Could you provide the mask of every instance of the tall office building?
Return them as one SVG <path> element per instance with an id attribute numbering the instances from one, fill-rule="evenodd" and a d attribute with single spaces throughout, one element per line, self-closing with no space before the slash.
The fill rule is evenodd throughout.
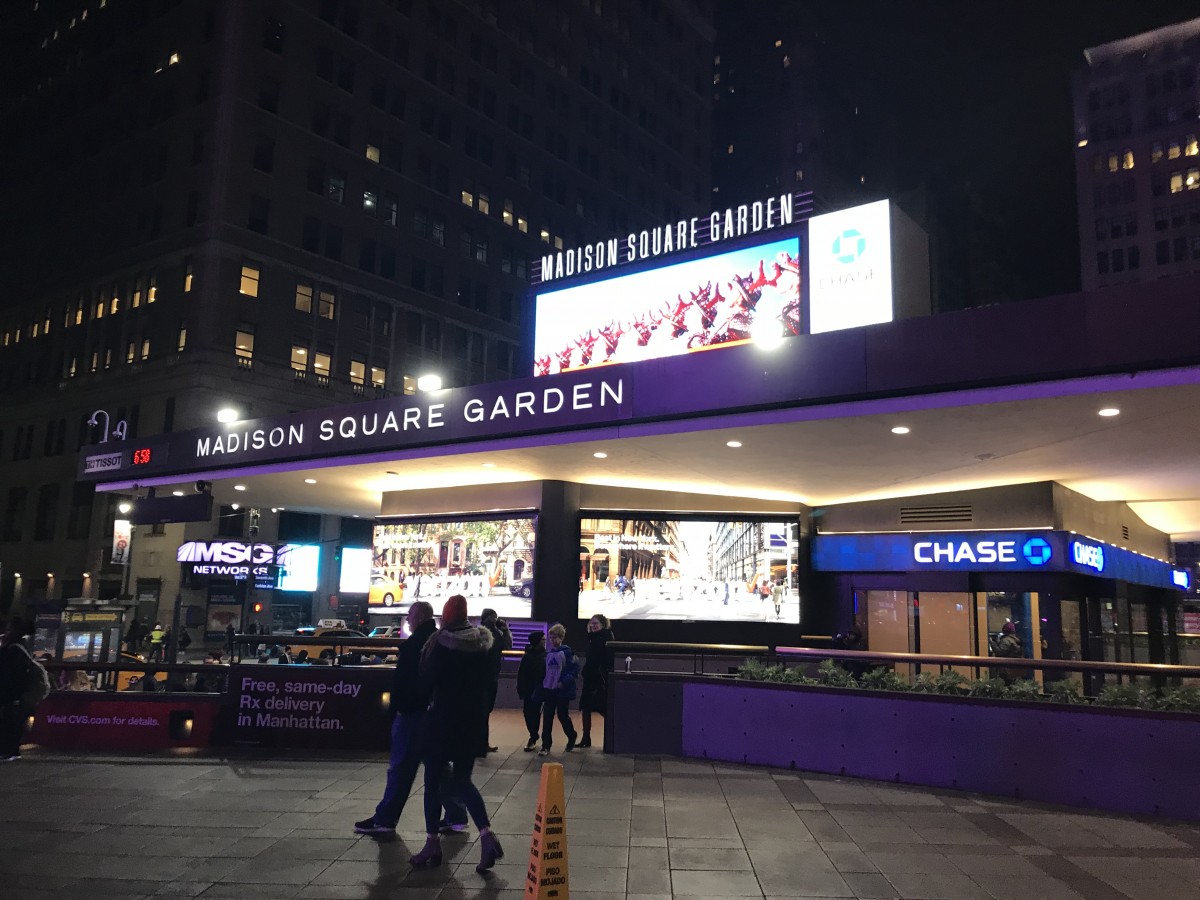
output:
<path id="1" fill-rule="evenodd" d="M 712 0 L 502 0 L 42 0 L 25 4 L 6 23 L 6 81 L 0 101 L 5 217 L 14 227 L 0 255 L 0 613 L 12 600 L 117 595 L 127 571 L 110 563 L 115 500 L 75 483 L 76 449 L 122 430 L 130 437 L 190 428 L 229 405 L 246 418 L 414 391 L 418 375 L 437 371 L 449 386 L 521 376 L 531 368 L 532 313 L 525 292 L 530 260 L 545 252 L 708 210 Z M 167 541 L 135 540 L 134 568 L 169 569 L 174 559 Z"/>
<path id="2" fill-rule="evenodd" d="M 1076 73 L 1073 86 L 1077 192 L 1082 284 L 1085 290 L 1112 284 L 1148 280 L 1200 270 L 1200 20 L 1196 18 L 1085 50 L 1086 67 Z"/>

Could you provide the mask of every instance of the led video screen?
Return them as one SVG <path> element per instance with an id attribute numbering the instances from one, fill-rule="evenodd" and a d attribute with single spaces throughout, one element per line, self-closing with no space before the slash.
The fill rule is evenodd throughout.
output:
<path id="1" fill-rule="evenodd" d="M 581 549 L 579 615 L 584 620 L 599 612 L 611 619 L 785 623 L 796 624 L 800 619 L 797 524 L 788 520 L 756 521 L 664 518 L 603 518 L 583 517 L 580 528 Z"/>
<path id="2" fill-rule="evenodd" d="M 276 562 L 279 568 L 277 589 L 281 591 L 315 591 L 318 585 L 320 554 L 320 544 L 287 544 L 278 548 L 276 555 Z"/>
<path id="3" fill-rule="evenodd" d="M 544 375 L 601 365 L 665 357 L 744 343 L 756 338 L 802 333 L 800 239 L 795 236 L 782 240 L 606 280 L 539 294 L 536 299 L 534 375 Z"/>
<path id="4" fill-rule="evenodd" d="M 341 564 L 339 576 L 339 592 L 347 594 L 365 594 L 369 591 L 371 570 L 372 552 L 370 548 L 360 548 L 344 547 L 341 552 Z"/>
<path id="5" fill-rule="evenodd" d="M 451 521 L 380 521 L 374 529 L 367 611 L 381 615 L 406 613 L 414 600 L 430 601 L 439 616 L 445 600 L 456 593 L 466 596 L 469 616 L 477 617 L 485 607 L 495 609 L 501 617 L 530 619 L 534 592 L 533 571 L 537 529 L 537 517 L 530 515 L 522 517 Z"/>

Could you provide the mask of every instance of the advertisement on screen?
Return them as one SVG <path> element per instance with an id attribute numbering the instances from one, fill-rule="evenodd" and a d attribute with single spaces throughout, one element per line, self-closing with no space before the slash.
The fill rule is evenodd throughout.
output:
<path id="1" fill-rule="evenodd" d="M 808 223 L 809 273 L 809 333 L 814 334 L 892 321 L 894 317 L 890 207 L 887 200 L 813 217 Z"/>
<path id="2" fill-rule="evenodd" d="M 771 338 L 802 333 L 802 275 L 800 238 L 794 237 L 584 285 L 540 293 L 536 296 L 535 375 L 546 375 L 602 365 L 672 356 L 744 343 L 758 337 Z"/>
<path id="3" fill-rule="evenodd" d="M 796 522 L 780 521 L 688 520 L 665 518 L 584 518 L 579 528 L 581 541 L 579 615 L 582 620 L 600 612 L 610 619 L 798 623 L 801 617 L 798 584 L 798 539 Z"/>
<path id="4" fill-rule="evenodd" d="M 469 616 L 478 617 L 484 608 L 494 609 L 502 617 L 531 619 L 534 589 L 533 570 L 538 519 L 532 515 L 524 517 L 459 521 L 380 521 L 374 528 L 368 599 L 368 613 L 379 615 L 406 614 L 414 599 L 429 601 L 438 615 L 447 598 L 459 593 L 467 599 Z"/>
<path id="5" fill-rule="evenodd" d="M 277 589 L 283 591 L 316 591 L 318 584 L 320 553 L 320 545 L 287 544 L 279 548 L 276 553 L 276 561 L 279 567 Z"/>
<path id="6" fill-rule="evenodd" d="M 345 594 L 368 593 L 370 584 L 372 552 L 370 548 L 356 548 L 344 547 L 341 552 L 339 583 L 339 591 Z"/>

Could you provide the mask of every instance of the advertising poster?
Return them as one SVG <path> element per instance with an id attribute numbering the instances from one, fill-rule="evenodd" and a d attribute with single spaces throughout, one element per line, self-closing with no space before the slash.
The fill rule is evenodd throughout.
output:
<path id="1" fill-rule="evenodd" d="M 224 638 L 227 627 L 232 624 L 239 633 L 242 629 L 241 619 L 242 602 L 232 587 L 210 586 L 208 600 L 207 619 L 205 628 L 208 640 Z"/>
<path id="2" fill-rule="evenodd" d="M 536 299 L 535 375 L 546 375 L 601 365 L 665 357 L 743 343 L 758 337 L 802 334 L 800 238 L 791 238 L 584 285 L 539 294 Z"/>
<path id="3" fill-rule="evenodd" d="M 600 612 L 612 619 L 799 623 L 800 611 L 797 577 L 798 548 L 796 523 L 780 521 L 695 520 L 599 517 L 582 519 L 579 610 L 581 620 Z"/>
<path id="4" fill-rule="evenodd" d="M 537 527 L 536 517 L 526 517 L 453 522 L 411 521 L 376 524 L 374 531 L 367 611 L 373 614 L 405 614 L 414 599 L 429 601 L 438 615 L 446 599 L 458 593 L 467 598 L 469 616 L 478 616 L 484 608 L 494 608 L 501 617 L 528 619 L 532 616 L 534 551 Z"/>
<path id="5" fill-rule="evenodd" d="M 111 559 L 111 564 L 123 566 L 128 565 L 130 560 L 131 524 L 129 520 L 123 519 L 114 519 L 113 539 Z"/>
<path id="6" fill-rule="evenodd" d="M 894 317 L 890 215 L 889 203 L 885 200 L 814 217 L 809 221 L 809 292 L 810 332 L 814 334 L 892 321 Z"/>

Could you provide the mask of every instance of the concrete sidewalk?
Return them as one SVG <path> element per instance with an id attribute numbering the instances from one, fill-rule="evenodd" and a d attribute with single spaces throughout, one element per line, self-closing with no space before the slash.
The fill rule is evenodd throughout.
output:
<path id="1" fill-rule="evenodd" d="M 610 757 L 595 749 L 563 754 L 558 733 L 551 760 L 565 763 L 571 891 L 574 900 L 658 900 L 662 898 L 833 897 L 1028 900 L 1084 897 L 1090 900 L 1200 900 L 1200 827 L 1057 809 L 973 795 L 730 765 L 669 759 Z M 354 836 L 351 824 L 372 812 L 383 785 L 385 761 L 266 758 L 97 758 L 31 753 L 19 762 L 0 764 L 0 896 L 6 899 L 165 897 L 242 898 L 355 898 L 411 900 L 512 899 L 522 897 L 541 758 L 520 751 L 524 730 L 515 711 L 495 712 L 492 739 L 510 750 L 481 761 L 475 775 L 507 854 L 490 877 L 476 875 L 477 834 L 442 839 L 447 861 L 437 870 L 411 871 L 406 860 L 423 842 L 419 791 L 409 802 L 394 841 Z"/>

